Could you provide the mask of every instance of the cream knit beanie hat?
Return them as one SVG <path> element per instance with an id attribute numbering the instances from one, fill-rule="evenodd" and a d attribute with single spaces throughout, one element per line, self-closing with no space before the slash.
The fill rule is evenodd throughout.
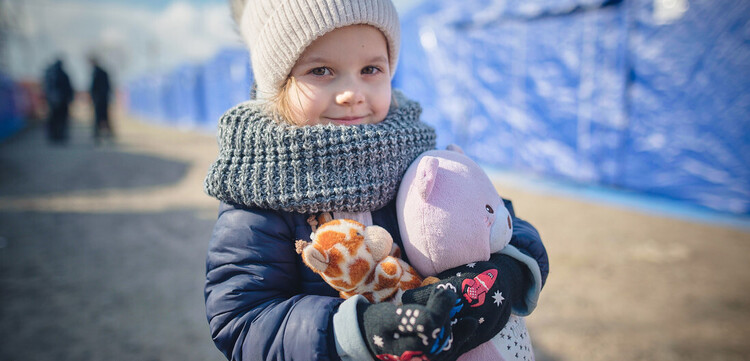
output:
<path id="1" fill-rule="evenodd" d="M 379 29 L 387 39 L 391 78 L 395 71 L 398 58 L 400 35 L 400 27 L 396 9 L 390 0 L 232 0 L 232 10 L 243 39 L 250 49 L 251 59 L 259 99 L 269 99 L 278 94 L 292 68 L 307 46 L 319 37 L 337 28 L 357 24 L 371 25 Z"/>

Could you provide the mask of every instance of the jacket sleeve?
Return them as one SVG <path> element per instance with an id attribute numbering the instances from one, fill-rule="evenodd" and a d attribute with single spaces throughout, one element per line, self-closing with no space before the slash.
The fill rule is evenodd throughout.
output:
<path id="1" fill-rule="evenodd" d="M 547 253 L 540 236 L 536 228 L 526 221 L 516 217 L 512 202 L 508 200 L 504 200 L 505 205 L 511 215 L 513 223 L 513 233 L 510 244 L 499 252 L 512 257 L 526 265 L 530 273 L 530 278 L 531 282 L 526 289 L 524 302 L 514 306 L 512 310 L 514 314 L 521 316 L 528 316 L 536 307 L 541 290 L 545 283 L 549 269 L 549 265 Z"/>
<path id="2" fill-rule="evenodd" d="M 357 311 L 358 304 L 370 304 L 362 295 L 357 295 L 344 301 L 339 308 L 338 312 L 333 316 L 335 338 L 335 342 L 338 354 L 342 361 L 361 361 L 372 360 L 372 357 L 366 344 L 361 330 L 359 326 L 360 322 Z"/>
<path id="3" fill-rule="evenodd" d="M 294 232 L 279 213 L 267 210 L 244 210 L 223 204 L 208 249 L 205 294 L 207 317 L 214 342 L 227 358 L 233 360 L 338 360 L 333 334 L 332 317 L 342 300 L 331 297 L 300 294 L 299 272 L 294 247 Z"/>

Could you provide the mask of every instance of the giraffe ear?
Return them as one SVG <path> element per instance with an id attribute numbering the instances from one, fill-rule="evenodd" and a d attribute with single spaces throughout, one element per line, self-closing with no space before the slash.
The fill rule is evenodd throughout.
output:
<path id="1" fill-rule="evenodd" d="M 305 264 L 317 273 L 322 273 L 327 269 L 329 261 L 328 257 L 324 254 L 314 247 L 310 245 L 310 246 L 305 247 L 302 253 L 302 257 Z"/>

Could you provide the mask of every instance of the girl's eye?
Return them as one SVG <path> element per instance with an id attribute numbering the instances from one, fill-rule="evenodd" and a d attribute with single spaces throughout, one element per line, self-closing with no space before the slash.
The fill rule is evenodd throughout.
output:
<path id="1" fill-rule="evenodd" d="M 491 214 L 495 213 L 494 212 L 493 208 L 489 205 L 484 206 L 486 207 L 486 211 L 490 213 Z"/>
<path id="2" fill-rule="evenodd" d="M 374 74 L 380 71 L 380 70 L 378 67 L 374 66 L 367 66 L 362 69 L 362 74 Z"/>
<path id="3" fill-rule="evenodd" d="M 328 68 L 324 67 L 318 67 L 310 70 L 310 73 L 317 76 L 323 76 L 328 75 L 330 74 L 330 70 Z"/>

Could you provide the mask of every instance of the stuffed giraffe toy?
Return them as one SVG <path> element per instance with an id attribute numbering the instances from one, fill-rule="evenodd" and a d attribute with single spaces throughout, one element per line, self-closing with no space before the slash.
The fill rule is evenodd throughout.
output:
<path id="1" fill-rule="evenodd" d="M 320 219 L 321 225 L 312 231 L 311 242 L 296 241 L 297 252 L 301 253 L 304 263 L 323 278 L 326 282 L 339 292 L 342 298 L 348 298 L 360 293 L 372 303 L 388 301 L 399 305 L 404 291 L 418 287 L 423 280 L 412 267 L 400 258 L 400 250 L 386 230 L 378 226 L 365 226 L 358 222 L 347 219 L 331 219 L 324 214 Z"/>

